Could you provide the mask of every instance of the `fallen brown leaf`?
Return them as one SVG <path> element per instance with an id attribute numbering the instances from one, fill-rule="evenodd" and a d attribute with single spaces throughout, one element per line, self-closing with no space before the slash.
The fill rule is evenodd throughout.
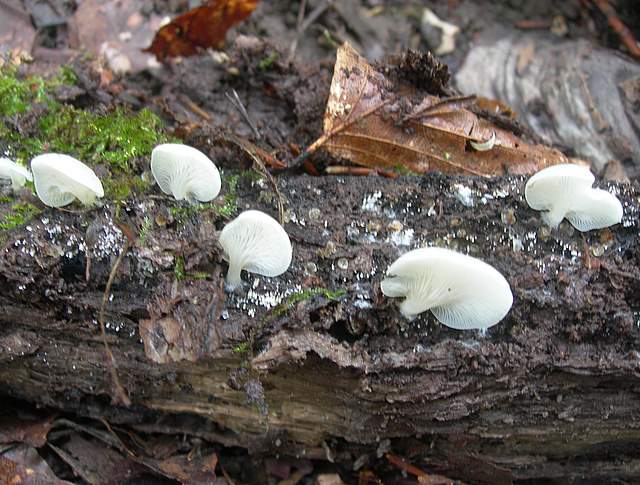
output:
<path id="1" fill-rule="evenodd" d="M 175 456 L 164 460 L 158 463 L 158 468 L 167 476 L 175 479 L 186 485 L 203 485 L 212 483 L 216 478 L 215 470 L 218 463 L 218 456 L 214 453 L 204 456 L 195 458 L 191 458 L 186 455 Z"/>
<path id="2" fill-rule="evenodd" d="M 129 457 L 124 456 L 97 440 L 84 438 L 78 433 L 72 433 L 69 440 L 59 446 L 49 444 L 50 449 L 73 470 L 74 474 L 91 485 L 117 485 L 143 473 L 146 469 Z"/>
<path id="3" fill-rule="evenodd" d="M 555 149 L 540 145 L 530 145 L 512 133 L 474 114 L 469 108 L 475 101 L 475 97 L 454 97 L 444 99 L 421 92 L 411 85 L 397 81 L 393 82 L 375 69 L 347 43 L 338 49 L 334 73 L 324 119 L 324 134 L 312 147 L 316 150 L 321 144 L 333 155 L 363 166 L 392 168 L 420 173 L 435 171 L 486 176 L 510 173 L 532 173 L 550 165 L 568 162 L 568 158 Z"/>
<path id="4" fill-rule="evenodd" d="M 0 454 L 0 484 L 14 485 L 71 485 L 71 482 L 60 480 L 57 478 L 47 463 L 37 452 L 33 447 L 22 444 Z"/>
<path id="5" fill-rule="evenodd" d="M 5 444 L 15 442 L 24 443 L 36 447 L 42 447 L 46 442 L 47 435 L 51 428 L 53 423 L 54 416 L 50 416 L 45 418 L 39 418 L 23 416 L 17 416 L 13 413 L 0 416 L 0 444 Z"/>
<path id="6" fill-rule="evenodd" d="M 203 5 L 193 9 L 177 17 L 172 21 L 158 30 L 150 46 L 143 51 L 153 53 L 160 62 L 164 62 L 167 57 L 188 56 L 196 54 L 199 49 L 205 49 L 211 47 L 220 47 L 224 41 L 227 31 L 234 25 L 248 17 L 255 9 L 259 0 L 210 0 Z"/>

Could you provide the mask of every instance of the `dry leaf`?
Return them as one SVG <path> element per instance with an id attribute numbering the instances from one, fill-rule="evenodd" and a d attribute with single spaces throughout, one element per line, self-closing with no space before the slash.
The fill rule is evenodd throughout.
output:
<path id="1" fill-rule="evenodd" d="M 395 84 L 371 66 L 347 43 L 338 49 L 330 93 L 324 118 L 324 135 L 314 145 L 324 144 L 332 155 L 345 158 L 360 166 L 398 168 L 420 173 L 437 170 L 443 172 L 482 175 L 497 175 L 507 173 L 532 173 L 550 165 L 568 162 L 568 158 L 558 151 L 545 146 L 528 144 L 513 134 L 478 116 L 468 109 L 475 101 L 475 97 L 458 97 L 443 99 L 418 91 L 413 86 L 399 82 Z"/>
<path id="2" fill-rule="evenodd" d="M 52 415 L 45 418 L 37 418 L 33 416 L 21 415 L 17 415 L 10 413 L 0 416 L 0 444 L 15 442 L 25 443 L 35 447 L 42 447 L 46 442 L 47 435 L 52 426 L 54 416 Z"/>
<path id="3" fill-rule="evenodd" d="M 215 470 L 218 463 L 218 457 L 214 452 L 208 455 L 192 457 L 187 455 L 182 455 L 171 457 L 156 464 L 163 474 L 176 480 L 185 485 L 201 485 L 210 484 L 214 482 L 216 478 Z"/>
<path id="4" fill-rule="evenodd" d="M 10 485 L 71 485 L 71 482 L 61 480 L 57 478 L 47 463 L 37 452 L 33 447 L 23 444 L 21 444 L 0 454 L 0 483 Z"/>
<path id="5" fill-rule="evenodd" d="M 159 30 L 156 34 L 150 46 L 143 51 L 153 53 L 160 62 L 164 62 L 167 57 L 186 56 L 194 55 L 201 49 L 212 47 L 220 47 L 224 42 L 227 31 L 234 25 L 248 17 L 255 9 L 259 0 L 210 0 L 205 4 L 191 10 L 179 16 Z"/>

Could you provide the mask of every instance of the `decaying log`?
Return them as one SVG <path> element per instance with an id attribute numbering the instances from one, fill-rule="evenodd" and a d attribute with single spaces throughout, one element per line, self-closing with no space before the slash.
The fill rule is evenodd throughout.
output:
<path id="1" fill-rule="evenodd" d="M 523 202 L 523 177 L 484 179 L 430 175 L 420 178 L 283 177 L 277 180 L 286 202 L 285 225 L 294 245 L 294 262 L 286 275 L 271 279 L 242 273 L 247 285 L 242 294 L 226 295 L 220 282 L 226 268 L 216 245 L 216 233 L 226 222 L 216 209 L 198 210 L 156 197 L 79 213 L 47 210 L 26 226 L 7 235 L 0 262 L 0 393 L 81 416 L 100 417 L 144 431 L 186 432 L 230 445 L 317 457 L 348 460 L 358 457 L 333 453 L 351 443 L 382 449 L 390 438 L 394 448 L 409 457 L 424 457 L 433 467 L 465 480 L 504 483 L 532 478 L 640 479 L 640 292 L 639 185 L 613 186 L 626 208 L 622 225 L 581 235 L 565 222 L 556 231 L 542 227 L 540 216 Z M 427 244 L 451 247 L 484 259 L 503 273 L 510 283 L 516 300 L 507 318 L 484 334 L 475 331 L 457 332 L 438 324 L 429 314 L 407 323 L 397 311 L 397 302 L 382 296 L 378 285 L 388 265 L 404 251 Z M 125 238 L 118 225 L 131 228 L 140 236 L 118 270 L 107 308 L 107 334 L 121 381 L 133 403 L 129 408 L 110 405 L 114 392 L 97 320 L 108 275 Z M 236 193 L 238 209 L 258 208 L 276 215 L 274 194 L 267 183 L 242 176 Z"/>

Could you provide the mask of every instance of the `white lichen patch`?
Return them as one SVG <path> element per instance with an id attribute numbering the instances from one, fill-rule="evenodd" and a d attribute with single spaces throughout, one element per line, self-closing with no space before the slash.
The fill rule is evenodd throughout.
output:
<path id="1" fill-rule="evenodd" d="M 91 256 L 98 259 L 102 259 L 110 257 L 114 255 L 119 255 L 124 244 L 124 236 L 119 228 L 114 223 L 110 217 L 107 217 L 107 219 L 99 232 L 97 241 L 94 246 L 90 248 Z"/>
<path id="2" fill-rule="evenodd" d="M 466 186 L 462 184 L 457 183 L 452 186 L 452 191 L 455 197 L 466 207 L 474 207 L 474 203 L 473 192 L 471 188 Z"/>
<path id="3" fill-rule="evenodd" d="M 373 306 L 371 302 L 367 299 L 362 298 L 361 299 L 359 294 L 357 299 L 353 302 L 353 306 L 360 309 L 371 309 Z"/>
<path id="4" fill-rule="evenodd" d="M 301 285 L 292 285 L 289 281 L 286 289 L 280 289 L 280 282 L 276 282 L 275 285 L 268 285 L 265 283 L 254 285 L 243 295 L 231 295 L 230 300 L 231 305 L 245 313 L 252 319 L 259 313 L 263 313 L 276 307 L 285 301 L 291 295 L 302 291 Z"/>
<path id="5" fill-rule="evenodd" d="M 414 236 L 414 230 L 410 228 L 390 233 L 386 240 L 396 246 L 410 246 L 413 240 Z"/>
<path id="6" fill-rule="evenodd" d="M 362 201 L 361 210 L 371 212 L 379 212 L 381 207 L 380 202 L 382 198 L 382 191 L 377 191 L 372 194 L 365 196 Z"/>
<path id="7" fill-rule="evenodd" d="M 295 212 L 291 210 L 286 210 L 283 219 L 285 223 L 292 223 L 298 225 L 302 227 L 306 226 L 306 222 L 304 218 L 302 218 L 298 219 L 298 217 Z"/>

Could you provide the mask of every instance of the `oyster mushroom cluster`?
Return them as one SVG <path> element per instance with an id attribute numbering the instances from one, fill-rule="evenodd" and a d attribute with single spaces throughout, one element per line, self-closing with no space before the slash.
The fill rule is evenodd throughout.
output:
<path id="1" fill-rule="evenodd" d="M 493 326 L 504 318 L 512 305 L 513 298 L 508 282 L 496 269 L 478 259 L 449 250 L 438 248 L 423 248 L 411 251 L 403 255 L 388 268 L 386 278 L 381 281 L 381 291 L 388 297 L 405 297 L 399 308 L 404 316 L 410 319 L 427 310 L 431 310 L 436 319 L 448 327 L 461 330 L 474 328 L 483 329 Z M 525 198 L 530 208 L 542 211 L 542 220 L 553 229 L 565 218 L 579 231 L 586 231 L 608 227 L 621 222 L 623 211 L 620 201 L 608 191 L 592 188 L 595 178 L 588 168 L 571 163 L 549 167 L 538 172 L 529 179 L 525 187 Z"/>
<path id="2" fill-rule="evenodd" d="M 427 247 L 407 252 L 390 265 L 381 284 L 382 294 L 394 298 L 404 298 L 400 305 L 401 314 L 410 320 L 428 310 L 444 325 L 458 330 L 485 329 L 499 323 L 508 313 L 514 300 L 509 284 L 502 274 L 488 264 L 476 258 L 447 249 Z M 542 212 L 542 220 L 553 229 L 565 218 L 580 232 L 606 227 L 621 222 L 623 211 L 620 201 L 610 192 L 592 187 L 595 179 L 588 168 L 578 165 L 566 164 L 549 167 L 533 175 L 525 185 L 525 199 L 531 208 Z M 228 263 L 226 290 L 233 291 L 242 285 L 241 272 L 246 271 L 270 277 L 276 277 L 286 272 L 292 262 L 292 244 L 284 228 L 271 216 L 256 210 L 247 210 L 225 226 L 219 234 L 218 242 L 223 250 L 223 257 Z M 77 199 L 84 205 L 91 206 L 104 195 L 102 183 L 91 168 L 69 155 L 53 153 L 35 156 L 31 162 L 31 171 L 6 158 L 0 158 L 0 178 L 10 180 L 14 192 L 33 180 L 37 196 L 48 207 L 62 207 Z M 152 173 L 162 192 L 193 204 L 212 201 L 219 193 L 221 188 L 220 174 L 214 163 L 203 153 L 192 147 L 179 144 L 161 144 L 153 149 L 150 164 Z"/>
<path id="3" fill-rule="evenodd" d="M 224 227 L 219 238 L 219 243 L 224 251 L 223 257 L 230 263 L 226 280 L 228 290 L 232 291 L 241 285 L 241 270 L 272 277 L 279 276 L 289 268 L 292 258 L 292 247 L 287 233 L 277 221 L 265 213 L 255 210 L 250 210 L 243 213 Z M 11 180 L 13 191 L 18 190 L 33 179 L 37 196 L 48 207 L 59 208 L 69 204 L 76 199 L 86 206 L 93 206 L 104 194 L 102 183 L 90 167 L 69 155 L 54 153 L 49 153 L 35 156 L 30 163 L 33 174 L 24 167 L 6 158 L 0 158 L 0 178 Z M 186 200 L 190 203 L 209 202 L 219 194 L 221 187 L 220 173 L 214 163 L 203 153 L 195 148 L 186 145 L 169 143 L 158 145 L 152 150 L 150 166 L 154 178 L 162 191 L 178 200 Z"/>

